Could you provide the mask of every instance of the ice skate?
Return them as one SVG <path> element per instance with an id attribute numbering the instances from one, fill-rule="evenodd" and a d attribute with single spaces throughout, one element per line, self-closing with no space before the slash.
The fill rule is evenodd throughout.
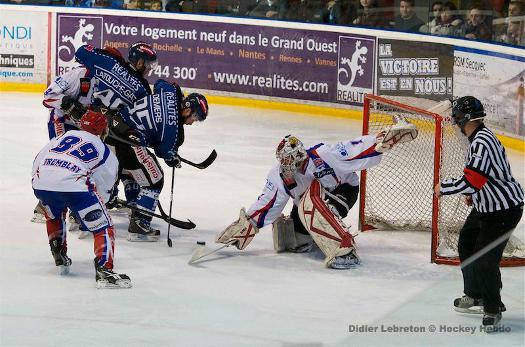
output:
<path id="1" fill-rule="evenodd" d="M 478 314 L 483 314 L 483 299 L 478 299 L 472 298 L 466 295 L 460 298 L 456 298 L 454 301 L 454 310 L 461 313 Z"/>
<path id="2" fill-rule="evenodd" d="M 69 224 L 68 231 L 71 232 L 75 232 L 80 231 L 81 222 L 78 220 L 78 216 L 75 215 L 70 212 L 69 216 L 68 217 L 68 226 Z"/>
<path id="3" fill-rule="evenodd" d="M 46 219 L 44 213 L 43 207 L 41 203 L 39 202 L 35 207 L 33 213 L 33 215 L 31 219 L 31 222 L 36 223 L 46 223 Z"/>
<path id="4" fill-rule="evenodd" d="M 67 251 L 65 247 L 61 243 L 60 239 L 54 239 L 50 241 L 50 247 L 52 255 L 55 261 L 55 265 L 57 266 L 59 276 L 60 275 L 68 275 L 72 261 L 67 255 Z"/>
<path id="5" fill-rule="evenodd" d="M 349 269 L 354 268 L 361 263 L 359 259 L 355 253 L 355 251 L 353 251 L 345 255 L 341 256 L 339 256 L 334 258 L 329 265 L 330 268 L 335 269 Z"/>
<path id="6" fill-rule="evenodd" d="M 485 332 L 490 333 L 494 331 L 497 327 L 501 321 L 502 315 L 501 313 L 493 313 L 495 314 L 489 313 L 484 313 L 482 324 L 483 327 Z"/>
<path id="7" fill-rule="evenodd" d="M 454 301 L 454 310 L 461 313 L 476 314 L 483 314 L 484 312 L 483 299 L 474 299 L 464 294 L 464 296 L 460 298 L 456 298 Z M 500 308 L 500 312 L 505 312 L 507 307 L 501 302 Z"/>
<path id="8" fill-rule="evenodd" d="M 160 236 L 160 230 L 155 229 L 150 226 L 150 223 L 140 218 L 135 217 L 131 219 L 128 229 L 128 241 L 135 242 L 155 242 L 159 240 Z"/>
<path id="9" fill-rule="evenodd" d="M 112 270 L 100 265 L 95 257 L 94 263 L 96 274 L 96 285 L 98 289 L 110 289 L 131 288 L 132 284 L 130 279 L 128 275 L 122 274 L 117 274 Z"/>

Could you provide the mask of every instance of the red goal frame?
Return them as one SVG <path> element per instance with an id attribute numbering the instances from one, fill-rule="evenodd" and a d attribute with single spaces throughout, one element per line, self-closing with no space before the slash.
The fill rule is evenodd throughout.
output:
<path id="1" fill-rule="evenodd" d="M 376 101 L 385 104 L 397 107 L 404 110 L 414 112 L 427 117 L 434 119 L 435 123 L 434 143 L 433 174 L 433 187 L 440 182 L 443 133 L 442 129 L 444 121 L 450 121 L 450 118 L 413 106 L 405 104 L 379 96 L 368 94 L 364 97 L 363 114 L 363 122 L 362 135 L 369 135 L 370 105 L 372 101 Z M 437 252 L 439 233 L 438 225 L 439 209 L 439 201 L 437 197 L 433 196 L 432 204 L 431 241 L 431 254 L 430 258 L 432 263 L 451 265 L 459 265 L 460 261 L 458 257 L 447 257 L 439 256 Z M 365 219 L 365 203 L 367 175 L 367 170 L 361 171 L 360 190 L 359 215 L 359 225 L 362 232 L 376 229 L 371 225 L 364 223 Z M 509 267 L 514 266 L 525 266 L 525 259 L 521 258 L 503 258 L 500 265 Z"/>

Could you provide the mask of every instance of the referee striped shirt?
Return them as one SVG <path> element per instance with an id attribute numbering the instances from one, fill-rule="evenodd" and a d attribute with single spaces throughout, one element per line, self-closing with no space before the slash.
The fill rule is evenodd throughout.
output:
<path id="1" fill-rule="evenodd" d="M 523 205 L 524 195 L 524 191 L 520 184 L 516 181 L 512 175 L 510 165 L 507 159 L 504 147 L 492 132 L 482 124 L 469 137 L 470 145 L 463 174 L 460 178 L 444 180 L 441 184 L 440 191 L 442 195 L 463 194 L 472 196 L 473 206 L 478 212 L 487 213 L 504 210 Z"/>

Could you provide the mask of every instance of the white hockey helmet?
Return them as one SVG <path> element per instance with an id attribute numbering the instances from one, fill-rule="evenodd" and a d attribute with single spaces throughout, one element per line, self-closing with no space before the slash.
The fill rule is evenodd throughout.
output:
<path id="1" fill-rule="evenodd" d="M 302 142 L 296 137 L 291 135 L 286 135 L 280 142 L 277 148 L 276 153 L 276 157 L 279 162 L 281 166 L 281 169 L 284 174 L 294 174 L 303 164 L 307 158 L 307 153 L 304 147 Z"/>

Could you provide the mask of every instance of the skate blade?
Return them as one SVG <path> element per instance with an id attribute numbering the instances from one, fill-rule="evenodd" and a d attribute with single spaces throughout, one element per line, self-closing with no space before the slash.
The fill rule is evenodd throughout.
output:
<path id="1" fill-rule="evenodd" d="M 480 307 L 476 309 L 468 308 L 464 308 L 454 307 L 454 309 L 456 312 L 468 314 L 484 314 L 483 307 Z"/>
<path id="2" fill-rule="evenodd" d="M 90 238 L 92 235 L 92 233 L 87 231 L 81 231 L 78 237 L 78 239 L 83 239 Z"/>
<path id="3" fill-rule="evenodd" d="M 46 220 L 44 215 L 38 213 L 34 213 L 34 214 L 30 221 L 33 223 L 37 223 L 42 224 L 46 223 Z"/>
<path id="4" fill-rule="evenodd" d="M 70 272 L 70 266 L 59 265 L 61 266 L 57 266 L 57 271 L 58 275 L 63 276 L 68 275 Z"/>
<path id="5" fill-rule="evenodd" d="M 119 280 L 115 283 L 111 283 L 106 280 L 98 280 L 97 279 L 96 284 L 97 289 L 124 289 L 131 288 L 132 286 L 131 280 Z"/>
<path id="6" fill-rule="evenodd" d="M 138 234 L 132 233 L 128 233 L 128 237 L 127 240 L 131 242 L 155 242 L 159 241 L 160 237 L 160 235 L 152 236 Z"/>
<path id="7" fill-rule="evenodd" d="M 76 232 L 80 231 L 80 225 L 76 224 L 70 224 L 70 225 L 68 229 L 69 232 Z"/>

